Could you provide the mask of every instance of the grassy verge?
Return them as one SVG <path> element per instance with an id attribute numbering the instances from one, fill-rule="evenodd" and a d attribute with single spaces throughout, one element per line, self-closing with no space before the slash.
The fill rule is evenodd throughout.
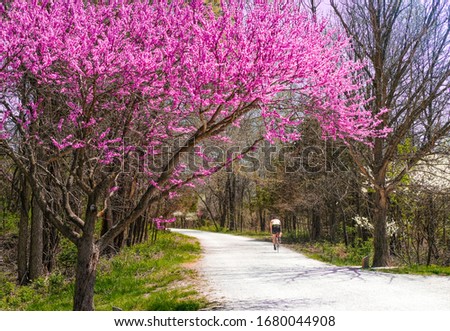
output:
<path id="1" fill-rule="evenodd" d="M 364 243 L 360 242 L 353 246 L 346 246 L 340 243 L 336 244 L 333 244 L 325 242 L 319 243 L 295 243 L 287 245 L 294 250 L 299 252 L 313 259 L 339 266 L 361 266 L 363 258 L 368 255 L 371 256 L 371 242 L 366 242 Z"/>
<path id="2" fill-rule="evenodd" d="M 367 242 L 363 243 L 359 242 L 354 246 L 346 246 L 343 244 L 317 243 L 301 243 L 288 244 L 287 246 L 294 250 L 299 252 L 313 259 L 339 266 L 362 266 L 362 259 L 366 256 L 372 256 L 372 242 Z M 374 268 L 368 270 L 383 272 L 402 274 L 425 275 L 429 275 L 450 276 L 450 267 L 433 265 L 428 266 L 422 265 L 405 265 L 386 268 Z"/>
<path id="3" fill-rule="evenodd" d="M 200 246 L 196 240 L 176 233 L 159 233 L 157 242 L 152 245 L 146 243 L 127 248 L 110 260 L 102 259 L 99 265 L 94 297 L 96 310 L 110 310 L 114 307 L 129 311 L 146 310 L 169 310 L 173 311 L 190 310 L 198 310 L 206 307 L 208 302 L 192 285 L 200 281 L 195 270 L 189 267 L 189 263 L 193 263 L 198 258 L 200 251 Z M 51 311 L 72 310 L 73 280 L 69 281 L 61 274 L 55 273 L 45 278 L 38 279 L 29 286 L 18 287 L 11 281 L 0 275 L 0 310 L 24 310 Z"/>
<path id="4" fill-rule="evenodd" d="M 385 268 L 378 268 L 375 270 L 390 273 L 403 274 L 426 275 L 426 276 L 433 275 L 446 276 L 450 276 L 450 267 L 441 266 L 433 265 L 428 266 L 420 265 L 414 265 L 410 266 L 405 266 L 389 268 L 383 269 Z"/>
<path id="5" fill-rule="evenodd" d="M 261 232 L 247 231 L 244 231 L 240 232 L 230 232 L 230 234 L 247 237 L 257 240 L 268 241 L 268 242 L 271 241 L 271 235 L 267 232 Z"/>

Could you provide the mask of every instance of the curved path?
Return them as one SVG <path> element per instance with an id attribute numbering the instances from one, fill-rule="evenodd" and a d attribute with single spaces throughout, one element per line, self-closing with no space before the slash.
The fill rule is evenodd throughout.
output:
<path id="1" fill-rule="evenodd" d="M 271 244 L 244 237 L 191 230 L 172 229 L 172 231 L 198 238 L 203 248 L 204 255 L 199 264 L 199 270 L 209 284 L 205 285 L 212 298 L 222 303 L 221 309 L 226 310 L 356 310 L 370 311 L 391 310 L 450 310 L 450 277 L 401 275 L 362 270 L 357 267 L 338 267 L 310 259 L 282 246 L 279 253 L 275 252 Z"/>

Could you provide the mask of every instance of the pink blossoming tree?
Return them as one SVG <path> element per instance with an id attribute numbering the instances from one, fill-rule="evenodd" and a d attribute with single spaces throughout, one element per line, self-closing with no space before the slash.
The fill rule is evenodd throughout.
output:
<path id="1" fill-rule="evenodd" d="M 376 130 L 379 121 L 364 109 L 365 100 L 360 92 L 358 73 L 362 66 L 345 57 L 349 42 L 338 31 L 332 30 L 324 22 L 311 19 L 290 1 L 254 2 L 224 1 L 218 14 L 200 0 L 188 1 L 176 0 L 149 5 L 147 1 L 109 1 L 105 4 L 91 4 L 85 1 L 30 1 L 18 0 L 0 8 L 1 21 L 0 32 L 0 125 L 1 151 L 7 154 L 24 174 L 42 211 L 61 233 L 76 245 L 78 252 L 73 310 L 92 310 L 96 269 L 100 253 L 126 227 L 137 219 L 149 206 L 165 196 L 173 196 L 176 190 L 200 177 L 208 176 L 221 167 L 189 169 L 185 155 L 192 150 L 202 159 L 201 143 L 212 138 L 224 139 L 224 130 L 250 112 L 260 114 L 266 126 L 265 139 L 287 141 L 300 139 L 299 125 L 305 117 L 314 117 L 320 122 L 324 137 L 366 141 L 383 133 Z M 117 180 L 123 170 L 122 166 L 137 149 L 149 163 L 159 159 L 158 167 L 143 167 L 147 187 L 128 213 L 99 238 L 95 233 L 95 224 L 104 199 L 118 191 Z M 54 209 L 55 201 L 59 202 L 60 212 Z"/>

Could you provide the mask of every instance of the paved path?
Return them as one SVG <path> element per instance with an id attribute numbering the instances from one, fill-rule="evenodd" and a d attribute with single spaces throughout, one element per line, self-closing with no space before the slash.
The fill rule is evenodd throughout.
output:
<path id="1" fill-rule="evenodd" d="M 212 294 L 212 298 L 223 303 L 222 310 L 334 310 L 353 310 L 374 311 L 397 310 L 450 310 L 450 277 L 429 276 L 398 275 L 362 270 L 356 267 L 338 267 L 310 259 L 282 246 L 279 253 L 274 252 L 272 244 L 243 237 L 192 230 L 171 229 L 174 231 L 198 238 L 204 250 L 204 255 L 199 264 L 200 271 L 208 282 L 207 286 Z"/>

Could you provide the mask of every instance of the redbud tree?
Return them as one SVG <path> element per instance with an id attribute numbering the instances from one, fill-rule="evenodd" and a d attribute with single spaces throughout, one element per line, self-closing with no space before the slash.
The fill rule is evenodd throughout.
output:
<path id="1" fill-rule="evenodd" d="M 0 46 L 0 150 L 10 157 L 25 176 L 42 211 L 57 229 L 76 245 L 78 251 L 74 300 L 74 310 L 92 310 L 96 269 L 100 253 L 122 231 L 161 198 L 171 196 L 181 187 L 194 184 L 197 178 L 210 175 L 220 167 L 189 169 L 185 154 L 194 151 L 197 158 L 204 158 L 202 143 L 212 139 L 226 139 L 225 128 L 237 124 L 243 116 L 252 112 L 261 118 L 265 126 L 265 139 L 291 141 L 300 139 L 299 125 L 305 117 L 317 118 L 325 138 L 367 141 L 383 132 L 375 130 L 380 121 L 364 109 L 365 103 L 358 74 L 363 65 L 346 58 L 349 43 L 342 33 L 330 28 L 325 21 L 312 19 L 291 1 L 252 2 L 224 1 L 218 12 L 199 0 L 162 2 L 110 0 L 104 4 L 94 4 L 87 1 L 28 1 L 18 0 L 1 7 Z M 123 165 L 136 150 L 147 160 L 158 160 L 159 167 L 143 167 L 141 174 L 145 180 L 145 188 L 128 213 L 100 237 L 95 232 L 95 225 L 106 198 L 118 190 L 117 180 L 123 170 Z"/>

